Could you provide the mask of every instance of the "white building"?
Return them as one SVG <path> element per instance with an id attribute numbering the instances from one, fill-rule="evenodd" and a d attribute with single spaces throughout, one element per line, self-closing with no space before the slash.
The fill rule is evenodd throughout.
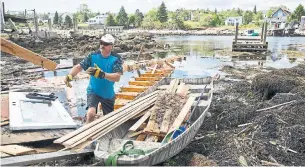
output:
<path id="1" fill-rule="evenodd" d="M 225 25 L 230 25 L 234 26 L 238 23 L 240 25 L 242 25 L 243 21 L 242 23 L 242 16 L 237 16 L 239 17 L 228 17 L 225 21 Z"/>
<path id="2" fill-rule="evenodd" d="M 105 25 L 108 15 L 109 14 L 101 14 L 94 17 L 95 18 L 91 18 L 88 20 L 88 24 L 93 25 L 91 24 L 96 24 Z"/>
<path id="3" fill-rule="evenodd" d="M 300 28 L 301 30 L 305 30 L 305 16 L 302 16 L 301 19 L 300 24 Z"/>

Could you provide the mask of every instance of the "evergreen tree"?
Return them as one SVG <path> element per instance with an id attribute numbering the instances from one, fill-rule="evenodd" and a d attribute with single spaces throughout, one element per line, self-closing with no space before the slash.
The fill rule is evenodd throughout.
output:
<path id="1" fill-rule="evenodd" d="M 143 21 L 144 16 L 142 12 L 138 11 L 140 10 L 138 8 L 135 13 L 135 25 L 136 27 L 140 27 Z"/>
<path id="2" fill-rule="evenodd" d="M 115 26 L 116 24 L 114 18 L 112 14 L 109 14 L 106 20 L 106 26 Z"/>
<path id="3" fill-rule="evenodd" d="M 120 9 L 120 10 L 116 18 L 118 25 L 122 26 L 127 27 L 128 23 L 128 17 L 126 12 L 125 11 L 124 7 L 122 6 Z"/>
<path id="4" fill-rule="evenodd" d="M 159 8 L 157 13 L 157 17 L 160 22 L 162 23 L 167 22 L 168 18 L 168 15 L 165 4 L 164 3 L 163 1 Z"/>
<path id="5" fill-rule="evenodd" d="M 83 22 L 87 22 L 89 19 L 88 14 L 86 13 L 84 13 L 83 18 Z"/>
<path id="6" fill-rule="evenodd" d="M 256 14 L 257 14 L 256 4 L 253 10 L 253 13 Z"/>
<path id="7" fill-rule="evenodd" d="M 56 10 L 55 15 L 53 20 L 53 24 L 57 25 L 58 24 L 60 23 L 58 22 L 59 20 L 58 12 Z"/>
<path id="8" fill-rule="evenodd" d="M 70 16 L 68 14 L 65 18 L 65 20 L 64 24 L 68 26 L 70 29 L 73 25 L 72 20 Z"/>

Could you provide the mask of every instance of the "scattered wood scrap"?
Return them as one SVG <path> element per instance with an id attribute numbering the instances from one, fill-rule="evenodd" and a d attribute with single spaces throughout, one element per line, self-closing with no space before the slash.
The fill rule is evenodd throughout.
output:
<path id="1" fill-rule="evenodd" d="M 103 117 L 92 122 L 61 138 L 54 141 L 54 143 L 58 143 L 63 145 L 67 148 L 70 148 L 76 151 L 80 151 L 102 136 L 106 134 L 122 124 L 141 112 L 145 111 L 146 109 L 151 107 L 154 103 L 158 95 L 158 91 L 157 91 L 129 103 L 116 111 L 106 115 Z"/>
<path id="2" fill-rule="evenodd" d="M 4 146 L 0 146 L 0 148 L 1 152 L 6 153 L 12 155 L 22 155 L 34 153 L 37 152 L 34 149 L 22 146 L 16 145 L 8 145 Z"/>

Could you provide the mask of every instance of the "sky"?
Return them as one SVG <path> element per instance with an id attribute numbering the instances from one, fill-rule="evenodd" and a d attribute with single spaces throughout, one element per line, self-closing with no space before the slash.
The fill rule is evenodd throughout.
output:
<path id="1" fill-rule="evenodd" d="M 63 12 L 67 12 L 71 13 L 76 12 L 80 4 L 86 3 L 93 12 L 98 12 L 102 13 L 107 12 L 117 13 L 122 5 L 124 7 L 127 13 L 134 13 L 137 8 L 142 12 L 148 12 L 151 8 L 160 6 L 162 0 L 2 0 L 5 4 L 5 10 L 16 11 L 23 11 L 26 9 L 34 9 L 39 13 L 53 13 L 57 11 L 61 13 Z M 292 11 L 301 3 L 305 6 L 305 0 L 230 0 L 167 0 L 163 0 L 166 6 L 168 10 L 174 10 L 178 8 L 193 9 L 207 9 L 214 10 L 216 7 L 218 11 L 226 9 L 236 8 L 240 8 L 244 10 L 252 10 L 256 4 L 258 10 L 268 10 L 270 7 L 280 5 L 285 5 Z"/>

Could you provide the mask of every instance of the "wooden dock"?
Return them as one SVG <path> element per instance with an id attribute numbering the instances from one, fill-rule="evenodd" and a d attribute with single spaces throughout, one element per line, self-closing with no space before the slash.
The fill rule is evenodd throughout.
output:
<path id="1" fill-rule="evenodd" d="M 268 48 L 268 42 L 266 42 L 267 28 L 267 23 L 265 22 L 262 27 L 262 32 L 260 37 L 259 38 L 255 37 L 248 37 L 242 38 L 238 37 L 238 24 L 236 24 L 236 27 L 235 38 L 232 44 L 232 51 L 243 52 L 266 52 Z"/>

